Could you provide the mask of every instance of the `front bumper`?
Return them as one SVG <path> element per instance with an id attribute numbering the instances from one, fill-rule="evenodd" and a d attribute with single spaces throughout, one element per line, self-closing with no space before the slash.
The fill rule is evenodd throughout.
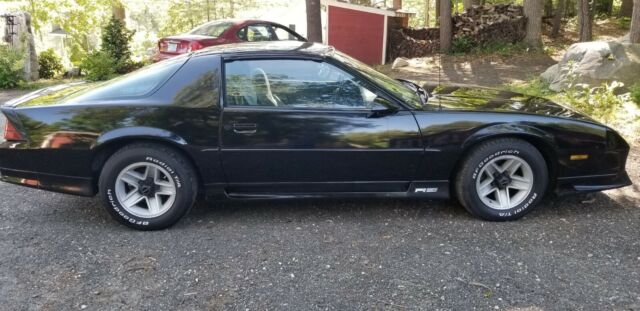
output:
<path id="1" fill-rule="evenodd" d="M 577 193 L 595 192 L 619 188 L 631 185 L 633 184 L 626 172 L 622 171 L 621 173 L 614 174 L 583 176 L 558 178 L 555 194 L 562 195 Z"/>

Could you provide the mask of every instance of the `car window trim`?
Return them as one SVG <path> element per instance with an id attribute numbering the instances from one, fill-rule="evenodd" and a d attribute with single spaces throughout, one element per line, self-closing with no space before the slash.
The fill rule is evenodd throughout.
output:
<path id="1" fill-rule="evenodd" d="M 362 75 L 355 75 L 353 71 L 347 66 L 337 66 L 338 61 L 331 62 L 327 61 L 327 58 L 313 55 L 311 57 L 304 55 L 297 56 L 293 55 L 285 56 L 269 55 L 259 56 L 254 54 L 252 55 L 239 55 L 235 57 L 225 57 L 221 58 L 221 71 L 222 77 L 221 82 L 222 92 L 220 92 L 222 97 L 221 106 L 223 109 L 230 108 L 239 108 L 243 110 L 250 110 L 258 108 L 262 110 L 284 111 L 288 110 L 299 111 L 318 111 L 351 112 L 369 112 L 372 110 L 368 108 L 359 108 L 355 109 L 351 108 L 343 109 L 334 108 L 334 109 L 294 107 L 288 108 L 280 108 L 268 106 L 250 106 L 228 105 L 226 101 L 227 90 L 226 85 L 226 64 L 234 61 L 255 60 L 305 60 L 317 62 L 324 62 L 346 72 L 359 79 L 367 85 L 377 91 L 381 87 L 377 87 L 367 79 L 363 79 Z M 385 92 L 381 94 L 379 92 L 375 92 L 376 95 L 382 97 L 394 105 L 395 99 L 389 99 Z M 406 109 L 403 104 L 394 108 Z"/>
<path id="2" fill-rule="evenodd" d="M 255 24 L 250 24 L 246 25 L 238 30 L 235 35 L 238 39 L 244 42 L 258 42 L 256 41 L 248 41 L 248 28 L 249 26 L 260 25 L 267 25 L 271 26 L 273 34 L 277 37 L 273 28 L 280 28 L 286 31 L 294 36 L 297 40 L 288 40 L 290 41 L 294 41 L 307 42 L 308 40 L 301 35 L 287 27 L 283 25 L 275 23 L 257 23 Z M 245 34 L 247 38 L 243 39 L 240 34 L 243 30 L 247 30 Z M 286 40 L 279 40 L 279 39 L 275 41 L 288 41 Z M 272 41 L 274 40 L 269 40 Z"/>

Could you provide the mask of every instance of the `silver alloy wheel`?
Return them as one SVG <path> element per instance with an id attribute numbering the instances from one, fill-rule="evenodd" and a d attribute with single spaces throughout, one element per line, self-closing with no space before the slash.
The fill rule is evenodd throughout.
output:
<path id="1" fill-rule="evenodd" d="M 157 217 L 167 212 L 176 200 L 176 187 L 175 183 L 168 172 L 163 168 L 155 164 L 143 162 L 139 162 L 130 165 L 121 171 L 116 180 L 115 189 L 117 199 L 121 206 L 128 212 L 138 217 L 145 218 L 152 218 Z"/>
<path id="2" fill-rule="evenodd" d="M 515 207 L 522 203 L 528 196 L 533 187 L 534 178 L 532 170 L 529 164 L 523 159 L 519 157 L 511 155 L 505 155 L 494 158 L 483 166 L 476 180 L 476 191 L 482 202 L 489 207 L 496 210 L 507 210 Z"/>

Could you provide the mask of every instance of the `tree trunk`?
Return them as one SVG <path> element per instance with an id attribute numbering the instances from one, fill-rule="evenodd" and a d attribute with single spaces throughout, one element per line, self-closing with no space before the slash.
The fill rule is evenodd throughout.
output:
<path id="1" fill-rule="evenodd" d="M 392 0 L 392 7 L 394 10 L 398 10 L 402 9 L 402 0 Z"/>
<path id="2" fill-rule="evenodd" d="M 632 19 L 631 24 L 630 39 L 631 43 L 635 43 L 640 44 L 640 0 L 635 0 L 634 3 Z"/>
<path id="3" fill-rule="evenodd" d="M 620 9 L 618 13 L 618 17 L 631 17 L 634 4 L 634 0 L 622 0 L 622 3 Z"/>
<path id="4" fill-rule="evenodd" d="M 542 29 L 542 15 L 543 9 L 542 0 L 524 0 L 524 14 L 527 18 L 526 35 L 524 41 L 525 44 L 531 47 L 536 48 L 540 48 L 542 45 L 541 35 Z"/>
<path id="5" fill-rule="evenodd" d="M 562 18 L 564 14 L 565 4 L 565 0 L 558 0 L 558 1 L 553 21 L 553 27 L 551 32 L 551 36 L 554 38 L 558 37 L 560 30 L 562 22 Z"/>
<path id="6" fill-rule="evenodd" d="M 112 13 L 113 17 L 119 20 L 124 24 L 125 22 L 126 15 L 125 11 L 125 7 L 123 5 L 120 1 L 114 1 L 112 5 Z"/>
<path id="7" fill-rule="evenodd" d="M 544 12 L 543 16 L 547 17 L 552 15 L 553 13 L 553 1 L 551 0 L 545 0 L 544 3 Z"/>
<path id="8" fill-rule="evenodd" d="M 436 8 L 435 12 L 436 20 L 435 18 L 436 25 L 437 27 L 440 23 L 440 14 L 441 4 L 441 0 L 435 0 L 436 2 Z"/>
<path id="9" fill-rule="evenodd" d="M 472 6 L 474 1 L 472 0 L 463 0 L 463 6 L 464 10 L 465 10 L 471 7 Z"/>
<path id="10" fill-rule="evenodd" d="M 580 42 L 587 42 L 593 40 L 592 27 L 592 14 L 589 2 L 589 0 L 578 0 L 577 4 L 578 16 L 578 22 L 580 37 Z"/>
<path id="11" fill-rule="evenodd" d="M 445 53 L 449 52 L 451 50 L 452 40 L 452 27 L 453 29 L 452 20 L 452 4 L 451 0 L 439 0 L 440 4 L 440 47 L 442 52 Z"/>
<path id="12" fill-rule="evenodd" d="M 429 28 L 430 22 L 430 0 L 425 0 L 425 28 Z"/>
<path id="13" fill-rule="evenodd" d="M 307 39 L 311 42 L 317 42 L 321 44 L 322 40 L 321 11 L 320 0 L 306 0 L 307 28 Z"/>

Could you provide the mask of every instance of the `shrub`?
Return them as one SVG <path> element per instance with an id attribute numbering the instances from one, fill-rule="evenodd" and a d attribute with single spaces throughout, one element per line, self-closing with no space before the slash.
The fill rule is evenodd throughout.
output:
<path id="1" fill-rule="evenodd" d="M 86 76 L 87 80 L 94 81 L 109 80 L 116 72 L 115 68 L 116 62 L 110 55 L 103 51 L 97 51 L 89 54 L 82 60 L 81 68 L 86 72 Z"/>
<path id="2" fill-rule="evenodd" d="M 636 104 L 640 105 L 640 83 L 637 83 L 633 85 L 630 90 L 631 92 L 631 98 Z"/>
<path id="3" fill-rule="evenodd" d="M 130 44 L 134 31 L 128 30 L 122 22 L 114 17 L 112 17 L 107 25 L 102 32 L 102 51 L 110 55 L 113 60 L 115 60 L 116 72 L 121 73 L 126 73 L 136 66 L 132 66 Z"/>
<path id="4" fill-rule="evenodd" d="M 12 88 L 18 86 L 20 82 L 24 79 L 24 73 L 23 69 L 24 63 L 24 54 L 20 51 L 5 45 L 0 45 L 0 88 Z"/>
<path id="5" fill-rule="evenodd" d="M 608 123 L 612 121 L 618 109 L 623 106 L 624 100 L 615 94 L 615 91 L 624 84 L 614 81 L 610 83 L 605 83 L 597 87 L 590 87 L 586 85 L 575 85 L 566 91 L 565 94 L 566 99 L 569 104 L 574 107 L 602 122 Z"/>
<path id="6" fill-rule="evenodd" d="M 40 53 L 38 57 L 39 71 L 39 78 L 50 79 L 61 73 L 64 69 L 62 65 L 61 60 L 53 50 L 54 49 L 49 49 Z"/>
<path id="7" fill-rule="evenodd" d="M 452 43 L 451 52 L 454 54 L 468 53 L 469 52 L 473 49 L 474 45 L 473 41 L 470 37 L 466 36 L 461 36 L 453 39 Z"/>
<path id="8" fill-rule="evenodd" d="M 627 17 L 622 17 L 617 20 L 618 27 L 621 29 L 625 30 L 629 30 L 630 28 L 631 22 L 631 18 Z"/>

